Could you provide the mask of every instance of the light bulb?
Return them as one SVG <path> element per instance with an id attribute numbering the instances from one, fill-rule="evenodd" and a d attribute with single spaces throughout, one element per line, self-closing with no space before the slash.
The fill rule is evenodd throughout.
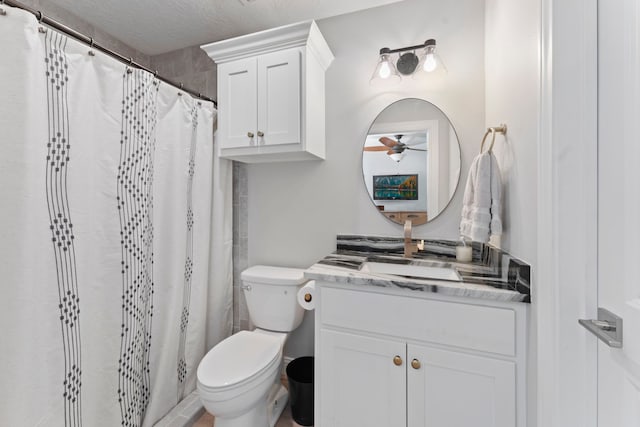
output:
<path id="1" fill-rule="evenodd" d="M 375 85 L 381 84 L 396 83 L 400 81 L 400 77 L 391 59 L 387 48 L 381 50 L 380 54 L 379 61 L 370 80 L 370 84 Z"/>
<path id="2" fill-rule="evenodd" d="M 442 60 L 436 51 L 436 42 L 434 39 L 430 39 L 425 42 L 425 47 L 417 69 L 413 76 L 414 79 L 419 79 L 424 78 L 427 76 L 432 79 L 436 79 L 440 78 L 448 72 Z"/>
<path id="3" fill-rule="evenodd" d="M 395 152 L 389 155 L 390 158 L 397 162 L 400 162 L 403 158 L 405 154 L 404 150 L 403 152 Z"/>
<path id="4" fill-rule="evenodd" d="M 437 66 L 438 65 L 433 53 L 431 52 L 426 54 L 425 60 L 423 66 L 423 70 L 426 72 L 431 72 L 435 70 Z"/>
<path id="5" fill-rule="evenodd" d="M 389 78 L 389 77 L 391 74 L 391 70 L 389 66 L 388 62 L 383 62 L 379 70 L 379 77 L 385 79 Z"/>

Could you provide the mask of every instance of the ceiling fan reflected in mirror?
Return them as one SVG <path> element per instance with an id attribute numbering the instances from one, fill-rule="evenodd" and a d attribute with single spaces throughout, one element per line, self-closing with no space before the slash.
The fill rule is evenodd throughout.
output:
<path id="1" fill-rule="evenodd" d="M 426 149 L 413 148 L 412 145 L 418 145 L 425 142 L 417 138 L 415 143 L 411 137 L 407 143 L 400 142 L 404 135 L 402 134 L 396 134 L 394 139 L 384 136 L 379 138 L 379 142 L 383 144 L 383 146 L 365 146 L 363 150 L 366 151 L 384 151 L 394 160 L 398 162 L 405 156 L 405 150 L 420 151 L 426 152 Z"/>

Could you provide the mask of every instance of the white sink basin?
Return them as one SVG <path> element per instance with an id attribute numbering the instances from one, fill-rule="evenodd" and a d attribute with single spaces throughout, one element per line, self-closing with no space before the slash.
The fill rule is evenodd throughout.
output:
<path id="1" fill-rule="evenodd" d="M 365 262 L 360 271 L 365 273 L 374 274 L 380 274 L 401 276 L 418 278 L 423 279 L 431 279 L 453 281 L 461 282 L 462 280 L 458 272 L 454 269 L 445 267 L 441 267 L 414 265 L 387 263 L 369 262 Z"/>

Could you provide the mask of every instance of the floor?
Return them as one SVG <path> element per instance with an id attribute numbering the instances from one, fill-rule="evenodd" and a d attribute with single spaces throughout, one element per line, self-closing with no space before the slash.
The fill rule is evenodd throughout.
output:
<path id="1" fill-rule="evenodd" d="M 291 419 L 291 412 L 288 404 L 284 410 L 282 414 L 275 427 L 298 427 L 301 426 Z M 214 427 L 214 416 L 206 412 L 205 412 L 202 417 L 195 422 L 191 427 Z"/>
<path id="2" fill-rule="evenodd" d="M 292 419 L 289 403 L 287 405 L 284 409 L 275 427 L 303 427 Z M 214 416 L 206 412 L 190 427 L 213 427 L 215 423 Z M 288 388 L 288 385 L 286 376 L 284 376 L 280 379 L 283 385 Z"/>

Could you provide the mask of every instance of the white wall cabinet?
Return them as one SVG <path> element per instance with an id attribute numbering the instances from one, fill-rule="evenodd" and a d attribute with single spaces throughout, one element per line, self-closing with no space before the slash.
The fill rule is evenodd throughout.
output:
<path id="1" fill-rule="evenodd" d="M 315 23 L 308 22 L 274 29 L 210 44 L 202 47 L 218 65 L 218 129 L 216 135 L 221 157 L 249 163 L 323 159 L 325 155 L 324 86 L 324 74 L 333 59 L 331 52 Z"/>
<path id="2" fill-rule="evenodd" d="M 358 426 L 431 427 L 524 427 L 526 423 L 526 330 L 528 306 L 521 303 L 477 302 L 413 292 L 408 295 L 371 292 L 321 282 L 316 301 L 316 425 L 324 427 Z M 477 340 L 469 339 L 468 333 L 467 328 Z"/>

